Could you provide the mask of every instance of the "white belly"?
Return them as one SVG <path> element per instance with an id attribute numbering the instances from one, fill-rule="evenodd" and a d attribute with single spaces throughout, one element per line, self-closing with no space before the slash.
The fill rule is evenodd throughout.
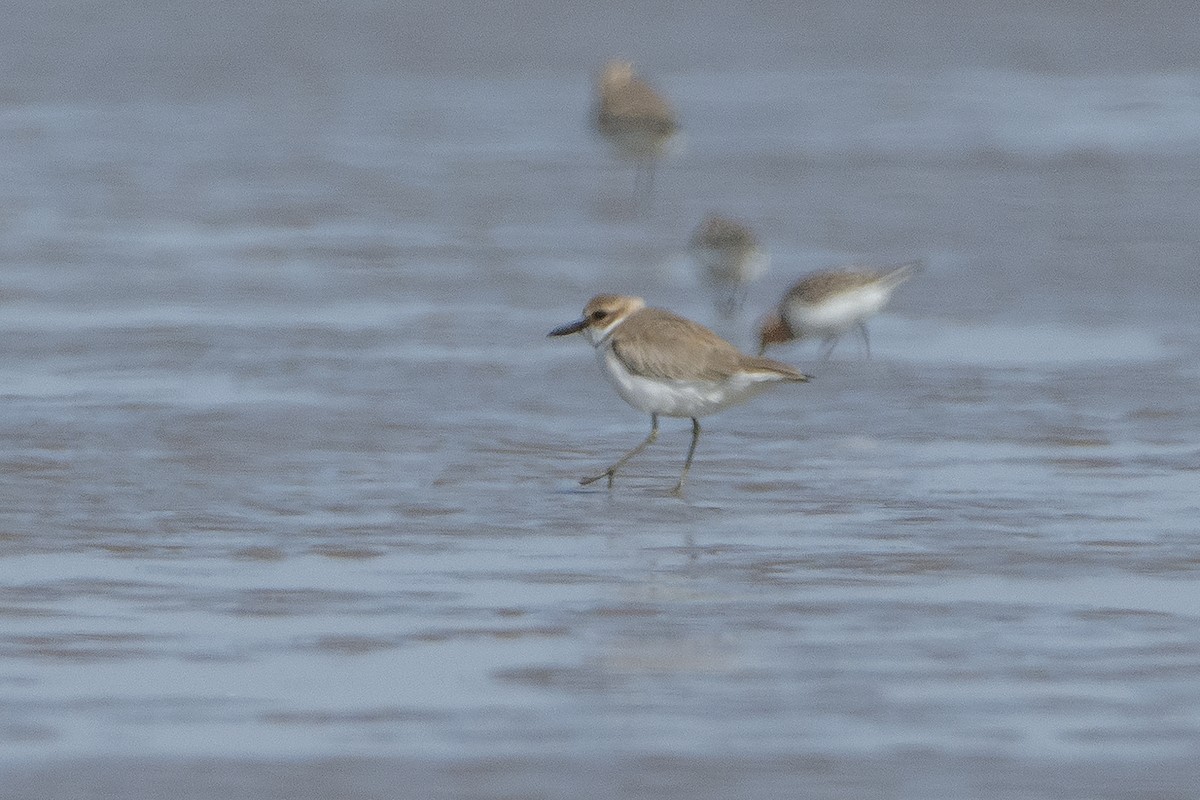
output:
<path id="1" fill-rule="evenodd" d="M 622 398 L 632 406 L 648 413 L 677 417 L 701 417 L 748 400 L 782 378 L 767 374 L 740 374 L 723 381 L 683 380 L 667 380 L 640 376 L 630 373 L 607 346 L 601 346 L 596 350 L 601 369 Z"/>
<path id="2" fill-rule="evenodd" d="M 669 154 L 674 135 L 665 135 L 657 131 L 644 129 L 632 125 L 617 127 L 608 131 L 606 135 L 611 143 L 622 157 L 633 159 L 653 159 Z"/>
<path id="3" fill-rule="evenodd" d="M 736 285 L 751 282 L 758 279 L 765 271 L 769 263 L 769 258 L 757 248 L 713 248 L 701 247 L 693 250 L 693 256 L 704 270 L 708 280 L 717 285 Z"/>
<path id="4" fill-rule="evenodd" d="M 789 303 L 785 309 L 787 320 L 793 331 L 804 335 L 827 336 L 837 336 L 854 327 L 882 309 L 888 300 L 890 292 L 881 286 L 866 286 L 836 296 L 816 304 L 795 302 Z"/>

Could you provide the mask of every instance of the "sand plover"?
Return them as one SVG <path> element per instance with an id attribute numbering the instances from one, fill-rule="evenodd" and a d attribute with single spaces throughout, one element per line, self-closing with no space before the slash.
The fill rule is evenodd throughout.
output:
<path id="1" fill-rule="evenodd" d="M 769 263 L 769 257 L 762 251 L 752 230 L 741 222 L 710 213 L 689 239 L 689 253 L 702 269 L 702 276 L 714 291 L 718 312 L 725 317 L 732 317 L 742 306 L 747 285 L 762 276 Z"/>
<path id="2" fill-rule="evenodd" d="M 636 185 L 645 189 L 647 195 L 652 193 L 655 164 L 668 150 L 678 131 L 678 123 L 673 108 L 661 95 L 636 75 L 631 62 L 615 60 L 606 65 L 598 81 L 599 97 L 595 118 L 595 125 L 600 134 L 610 142 L 621 156 L 636 162 Z"/>
<path id="3" fill-rule="evenodd" d="M 870 344 L 865 321 L 885 306 L 895 288 L 923 267 L 923 262 L 918 260 L 883 271 L 866 271 L 847 269 L 820 272 L 807 276 L 792 287 L 785 295 L 778 309 L 764 320 L 759 332 L 760 355 L 770 346 L 810 337 L 820 338 L 823 343 L 822 359 L 829 356 L 841 335 L 854 328 L 860 333 L 869 358 Z"/>
<path id="4" fill-rule="evenodd" d="M 700 435 L 699 418 L 747 400 L 776 383 L 808 381 L 809 377 L 787 365 L 770 359 L 746 355 L 703 326 L 665 310 L 647 307 L 642 298 L 604 294 L 593 297 L 586 305 L 581 319 L 551 330 L 549 336 L 561 336 L 583 332 L 594 347 L 601 369 L 619 394 L 628 404 L 651 415 L 652 426 L 648 437 L 601 473 L 580 480 L 584 486 L 605 477 L 611 489 L 616 472 L 657 438 L 659 415 L 692 419 L 692 441 L 674 494 L 681 494 Z"/>

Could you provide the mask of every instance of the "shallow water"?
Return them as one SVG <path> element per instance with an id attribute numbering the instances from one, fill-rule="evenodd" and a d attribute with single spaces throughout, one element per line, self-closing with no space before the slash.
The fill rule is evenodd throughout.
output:
<path id="1" fill-rule="evenodd" d="M 757 8 L 744 32 L 764 47 L 724 64 L 675 40 L 660 56 L 581 12 L 563 28 L 579 47 L 541 40 L 413 65 L 383 58 L 371 5 L 321 6 L 337 23 L 322 50 L 315 18 L 293 11 L 299 53 L 266 36 L 258 11 L 193 23 L 199 78 L 185 81 L 187 58 L 148 74 L 135 47 L 100 82 L 90 50 L 63 68 L 86 88 L 36 71 L 0 105 L 5 180 L 0 181 L 0 499 L 0 794 L 19 797 L 305 796 L 554 797 L 794 796 L 799 781 L 810 797 L 1193 797 L 1200 760 L 1200 335 L 1197 331 L 1198 77 L 1171 59 L 1185 26 L 1168 24 L 1154 62 L 1056 50 L 1055 30 L 1078 29 L 1110 46 L 1148 36 L 1135 21 L 1050 12 L 1011 49 L 985 35 L 1023 10 L 952 23 L 980 47 L 924 62 L 901 45 L 939 13 L 923 5 L 880 42 L 879 59 L 844 63 L 836 43 L 857 40 L 835 14 L 815 50 L 795 54 L 782 30 L 812 38 L 812 22 Z M 644 436 L 649 423 L 606 386 L 584 341 L 545 338 L 598 290 L 636 292 L 750 345 L 754 320 L 803 271 L 855 261 L 886 264 L 919 256 L 929 265 L 871 325 L 872 358 L 849 336 L 826 363 L 805 343 L 776 352 L 817 376 L 707 420 L 685 499 L 668 497 L 688 444 L 687 421 L 665 420 L 659 442 L 629 466 L 613 491 L 576 485 Z M 590 69 L 617 49 L 647 63 L 684 113 L 687 147 L 661 169 L 650 207 L 632 197 L 633 171 L 613 161 L 585 129 Z M 721 322 L 681 252 L 690 229 L 713 207 L 752 221 L 773 258 L 742 319 Z M 200 47 L 234 31 L 227 55 L 234 67 L 259 52 L 274 66 L 242 86 Z M 471 49 L 433 10 L 416 12 L 454 55 Z M 479 35 L 497 20 L 463 3 L 464 31 Z M 717 10 L 691 21 L 697 39 L 717 41 Z M 54 23 L 30 6 L 13 31 Z M 678 21 L 632 5 L 660 33 Z M 519 15 L 500 29 L 535 35 Z"/>

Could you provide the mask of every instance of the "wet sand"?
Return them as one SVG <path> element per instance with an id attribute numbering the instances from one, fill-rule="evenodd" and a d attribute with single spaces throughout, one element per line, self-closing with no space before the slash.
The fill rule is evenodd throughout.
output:
<path id="1" fill-rule="evenodd" d="M 1194 795 L 1200 746 L 1200 444 L 1200 370 L 1196 76 L 1179 65 L 1194 26 L 1059 10 L 1027 23 L 1021 8 L 950 22 L 959 39 L 938 58 L 909 44 L 934 41 L 939 10 L 922 6 L 862 41 L 842 4 L 810 19 L 751 7 L 747 52 L 726 41 L 719 8 L 689 20 L 702 52 L 680 37 L 656 52 L 647 43 L 679 21 L 631 3 L 646 29 L 621 45 L 616 25 L 562 9 L 565 40 L 550 42 L 530 20 L 418 10 L 438 56 L 385 55 L 378 27 L 393 13 L 353 4 L 279 16 L 296 37 L 281 42 L 257 13 L 198 18 L 194 42 L 158 73 L 143 67 L 182 30 L 124 52 L 101 81 L 90 49 L 64 68 L 79 84 L 39 73 L 31 49 L 8 49 L 18 82 L 0 105 L 6 176 L 0 183 L 0 365 L 4 413 L 0 415 L 0 795 L 13 797 L 567 797 L 805 797 L 1184 798 Z M 755 320 L 799 274 L 848 262 L 893 263 L 917 257 L 929 265 L 871 325 L 872 358 L 849 336 L 824 363 L 811 343 L 772 352 L 817 376 L 707 420 L 684 500 L 667 497 L 688 445 L 687 421 L 664 420 L 661 438 L 608 490 L 576 484 L 644 436 L 649 423 L 606 386 L 584 342 L 545 339 L 597 290 L 641 294 L 750 346 Z M 639 60 L 682 111 L 688 146 L 660 168 L 652 205 L 634 199 L 632 175 L 586 129 L 591 70 L 616 50 Z M 713 208 L 751 221 L 773 260 L 739 320 L 721 321 L 682 253 L 695 222 Z M 44 30 L 53 20 L 27 8 L 11 30 Z M 1109 48 L 1060 47 L 1064 30 Z M 272 68 L 238 72 L 259 53 Z M 127 2 L 99 30 L 141 8 Z M 226 60 L 203 48 L 223 40 Z"/>

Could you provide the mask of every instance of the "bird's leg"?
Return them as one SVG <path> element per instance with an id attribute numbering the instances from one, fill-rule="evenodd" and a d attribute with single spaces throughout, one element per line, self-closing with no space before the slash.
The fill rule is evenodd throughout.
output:
<path id="1" fill-rule="evenodd" d="M 748 287 L 744 285 L 739 285 L 734 291 L 732 301 L 732 314 L 736 315 L 740 313 L 746 302 L 749 291 Z"/>
<path id="2" fill-rule="evenodd" d="M 866 354 L 866 358 L 870 359 L 870 347 L 868 331 L 865 322 L 859 322 L 857 328 L 863 340 Z"/>
<path id="3" fill-rule="evenodd" d="M 637 179 L 635 183 L 635 193 L 639 195 L 638 200 L 645 208 L 650 208 L 653 204 L 656 161 L 652 158 L 638 159 L 637 174 Z"/>
<path id="4" fill-rule="evenodd" d="M 615 475 L 618 469 L 656 440 L 658 433 L 658 421 L 657 414 L 652 414 L 652 426 L 649 435 L 639 444 L 623 456 L 605 471 L 595 476 L 580 479 L 580 485 L 588 485 L 602 478 L 607 477 L 608 488 L 612 488 Z"/>
<path id="5" fill-rule="evenodd" d="M 749 293 L 748 289 L 745 285 L 734 284 L 723 297 L 723 306 L 721 310 L 722 315 L 727 318 L 734 318 L 739 315 L 745 304 L 746 299 Z"/>
<path id="6" fill-rule="evenodd" d="M 726 291 L 723 289 L 718 289 L 718 299 L 717 303 L 719 315 L 725 319 L 731 319 L 736 315 L 738 307 L 738 299 L 736 287 Z"/>
<path id="7" fill-rule="evenodd" d="M 677 496 L 682 496 L 682 490 L 684 482 L 688 474 L 693 458 L 700 434 L 701 429 L 698 418 L 692 417 L 693 429 L 692 438 L 683 469 L 678 482 L 671 493 Z"/>
<path id="8" fill-rule="evenodd" d="M 837 336 L 828 336 L 823 339 L 822 350 L 820 358 L 821 361 L 828 360 L 837 342 Z"/>

